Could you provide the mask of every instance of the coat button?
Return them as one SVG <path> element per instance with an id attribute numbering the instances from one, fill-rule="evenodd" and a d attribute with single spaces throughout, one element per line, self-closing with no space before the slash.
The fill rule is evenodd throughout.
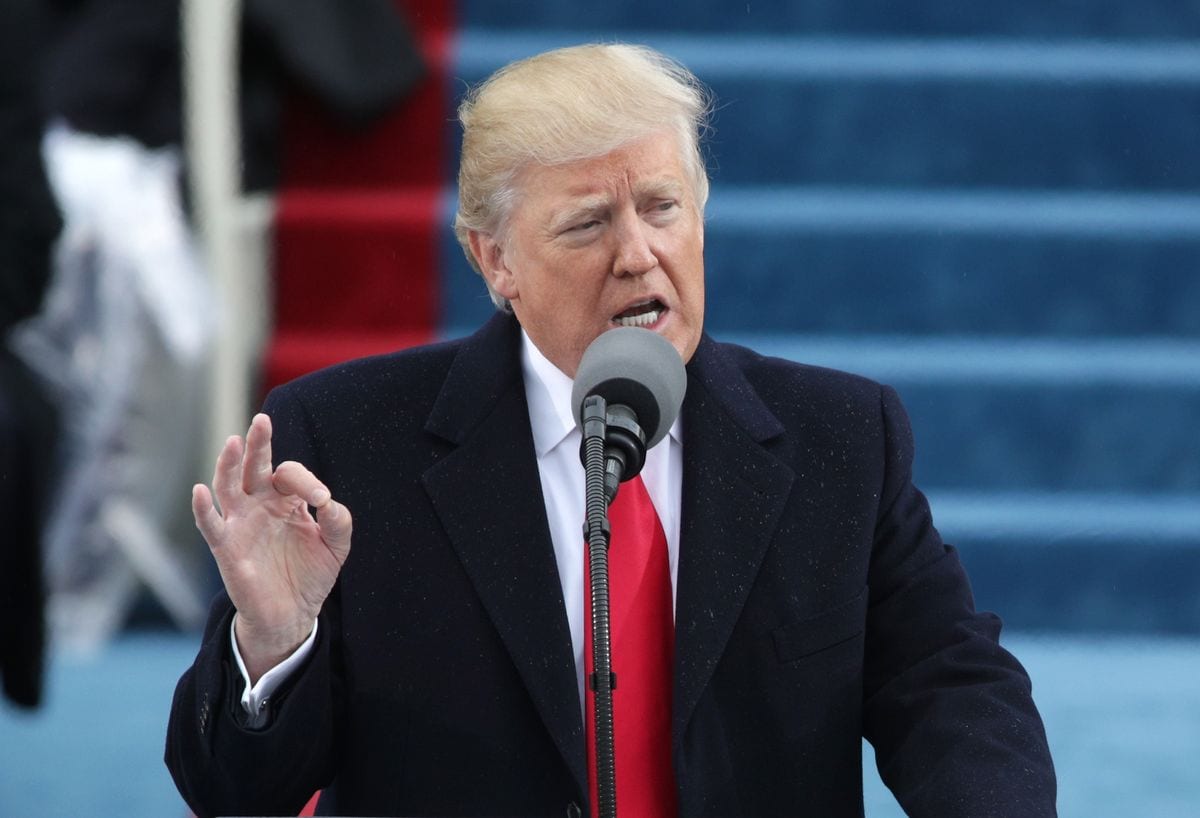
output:
<path id="1" fill-rule="evenodd" d="M 581 818 L 581 808 L 577 803 L 572 802 L 567 805 L 566 812 L 567 818 Z"/>

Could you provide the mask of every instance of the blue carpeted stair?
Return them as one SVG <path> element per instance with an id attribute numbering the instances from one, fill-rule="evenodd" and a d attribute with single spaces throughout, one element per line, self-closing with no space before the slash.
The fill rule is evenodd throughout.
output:
<path id="1" fill-rule="evenodd" d="M 911 412 L 918 443 L 917 479 L 931 497 L 939 527 L 967 561 L 980 603 L 1021 628 L 1200 632 L 1200 94 L 1200 4 L 1157 0 L 1133 5 L 1115 0 L 994 6 L 941 2 L 609 3 L 586 9 L 549 1 L 511 7 L 466 0 L 451 73 L 469 84 L 511 59 L 559 45 L 598 39 L 647 42 L 682 60 L 714 90 L 718 105 L 709 152 L 714 189 L 707 216 L 708 330 L 785 357 L 861 372 L 897 386 Z M 489 313 L 491 304 L 445 229 L 443 330 L 465 331 Z"/>

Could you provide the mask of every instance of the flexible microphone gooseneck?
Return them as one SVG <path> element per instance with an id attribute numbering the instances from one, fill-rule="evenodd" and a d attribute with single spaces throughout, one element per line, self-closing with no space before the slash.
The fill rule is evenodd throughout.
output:
<path id="1" fill-rule="evenodd" d="M 611 665 L 607 552 L 610 534 L 607 510 L 621 482 L 637 475 L 644 464 L 646 451 L 665 437 L 678 414 L 686 389 L 686 375 L 680 355 L 668 341 L 656 333 L 641 328 L 619 328 L 603 333 L 584 351 L 571 395 L 577 423 L 582 433 L 581 456 L 585 470 L 585 539 L 588 548 L 594 671 L 587 682 L 593 691 L 599 815 L 603 818 L 616 818 L 616 801 L 612 695 L 617 683 Z"/>

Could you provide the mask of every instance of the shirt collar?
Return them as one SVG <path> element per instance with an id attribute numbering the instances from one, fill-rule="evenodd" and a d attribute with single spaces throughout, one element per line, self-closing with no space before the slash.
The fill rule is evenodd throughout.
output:
<path id="1" fill-rule="evenodd" d="M 577 427 L 571 407 L 571 392 L 574 382 L 545 357 L 522 328 L 522 363 L 527 401 L 531 422 L 533 438 L 537 457 L 541 458 L 558 445 Z"/>

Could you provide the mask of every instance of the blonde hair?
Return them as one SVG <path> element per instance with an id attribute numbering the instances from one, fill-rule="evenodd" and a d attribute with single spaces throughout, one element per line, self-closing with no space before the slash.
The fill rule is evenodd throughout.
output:
<path id="1" fill-rule="evenodd" d="M 683 167 L 691 178 L 697 206 L 702 212 L 708 196 L 708 179 L 699 144 L 710 110 L 709 96 L 695 76 L 683 66 L 649 47 L 623 44 L 590 44 L 554 50 L 508 64 L 469 92 L 457 110 L 463 133 L 458 184 L 458 208 L 454 222 L 455 234 L 474 270 L 481 271 L 468 242 L 470 230 L 500 236 L 517 193 L 515 183 L 519 171 L 529 163 L 553 165 L 600 157 L 627 144 L 665 130 L 677 135 Z M 498 308 L 508 309 L 507 301 L 488 287 Z"/>

